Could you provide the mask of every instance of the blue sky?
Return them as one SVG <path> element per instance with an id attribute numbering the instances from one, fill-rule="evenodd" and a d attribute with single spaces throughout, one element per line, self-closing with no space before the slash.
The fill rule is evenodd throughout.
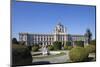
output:
<path id="1" fill-rule="evenodd" d="M 53 30 L 57 23 L 60 22 L 65 26 L 66 26 L 67 30 L 67 33 L 70 34 L 81 34 L 83 35 L 86 31 L 86 30 L 88 27 L 91 31 L 94 39 L 95 37 L 95 6 L 87 6 L 77 5 L 73 5 L 65 4 L 67 5 L 61 4 L 50 4 L 44 3 L 28 2 L 15 2 L 15 0 L 12 4 L 12 37 L 16 37 L 18 40 L 18 34 L 19 32 L 23 32 L 40 33 L 49 33 L 53 32 Z"/>

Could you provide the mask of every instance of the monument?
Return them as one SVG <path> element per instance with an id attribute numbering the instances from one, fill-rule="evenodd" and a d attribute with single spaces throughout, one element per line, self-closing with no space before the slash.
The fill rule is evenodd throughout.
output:
<path id="1" fill-rule="evenodd" d="M 45 55 L 49 55 L 50 54 L 48 49 L 47 46 L 48 45 L 42 45 L 42 51 L 41 49 L 43 57 Z"/>

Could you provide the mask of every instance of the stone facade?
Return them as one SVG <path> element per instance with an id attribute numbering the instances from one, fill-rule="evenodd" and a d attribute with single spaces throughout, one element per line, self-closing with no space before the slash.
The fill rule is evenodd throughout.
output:
<path id="1" fill-rule="evenodd" d="M 71 41 L 73 43 L 75 41 L 84 41 L 84 44 L 88 44 L 87 39 L 89 38 L 87 36 L 83 35 L 74 35 L 68 34 L 66 28 L 60 23 L 58 23 L 54 29 L 54 32 L 51 34 L 42 34 L 28 33 L 19 33 L 19 41 L 24 41 L 26 45 L 29 45 L 27 46 L 35 44 L 49 45 L 53 45 L 53 42 L 58 41 L 62 42 L 63 45 L 64 43 L 65 45 L 66 41 Z"/>

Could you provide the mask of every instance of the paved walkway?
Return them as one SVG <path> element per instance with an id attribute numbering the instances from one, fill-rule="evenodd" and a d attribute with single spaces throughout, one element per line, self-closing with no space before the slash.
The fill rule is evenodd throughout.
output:
<path id="1" fill-rule="evenodd" d="M 66 54 L 58 56 L 49 57 L 39 58 L 33 58 L 33 63 L 36 63 L 37 65 L 41 64 L 39 65 L 44 64 L 59 63 L 70 62 L 69 59 L 70 61 L 69 57 L 68 53 L 69 55 L 69 51 L 59 51 L 62 52 L 66 53 Z M 90 53 L 89 56 L 90 57 L 94 58 L 93 61 L 95 60 L 95 54 Z M 42 57 L 42 56 L 41 55 L 41 57 Z"/>
<path id="2" fill-rule="evenodd" d="M 68 61 L 69 59 L 68 52 L 70 51 L 61 51 L 67 53 L 65 54 L 60 56 L 56 56 L 45 58 L 33 58 L 33 63 L 36 62 L 46 62 L 44 61 L 51 63 L 63 63 Z"/>

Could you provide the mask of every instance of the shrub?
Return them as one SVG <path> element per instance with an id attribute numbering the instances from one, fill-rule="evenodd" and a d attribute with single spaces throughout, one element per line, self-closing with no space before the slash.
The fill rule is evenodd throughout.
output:
<path id="1" fill-rule="evenodd" d="M 25 41 L 19 41 L 19 45 L 25 45 Z"/>
<path id="2" fill-rule="evenodd" d="M 91 45 L 96 45 L 96 40 L 93 40 L 91 41 L 90 42 Z"/>
<path id="3" fill-rule="evenodd" d="M 80 47 L 75 47 L 71 49 L 69 53 L 70 60 L 74 62 L 78 62 L 83 61 L 87 59 L 89 54 L 85 49 L 86 48 Z"/>
<path id="4" fill-rule="evenodd" d="M 54 48 L 54 50 L 61 50 L 62 46 L 61 42 L 57 41 L 56 40 L 53 44 Z"/>
<path id="5" fill-rule="evenodd" d="M 72 46 L 68 46 L 68 48 L 66 49 L 70 50 L 74 47 Z"/>
<path id="6" fill-rule="evenodd" d="M 88 45 L 84 47 L 87 51 L 87 52 L 91 53 L 96 52 L 96 48 L 95 45 Z"/>
<path id="7" fill-rule="evenodd" d="M 32 46 L 32 51 L 34 51 L 34 52 L 39 50 L 39 46 Z"/>
<path id="8" fill-rule="evenodd" d="M 68 46 L 64 46 L 64 50 L 67 50 L 68 48 Z"/>
<path id="9" fill-rule="evenodd" d="M 49 45 L 48 48 L 50 50 L 54 50 L 54 49 L 53 45 Z"/>
<path id="10" fill-rule="evenodd" d="M 64 46 L 64 49 L 66 50 L 70 50 L 74 47 L 70 46 Z"/>
<path id="11" fill-rule="evenodd" d="M 76 46 L 83 47 L 84 47 L 84 41 L 76 41 L 74 42 Z"/>
<path id="12" fill-rule="evenodd" d="M 27 46 L 30 51 L 32 51 L 32 46 Z"/>
<path id="13" fill-rule="evenodd" d="M 12 65 L 16 66 L 17 65 L 25 65 L 33 63 L 32 62 L 32 58 L 31 54 L 29 50 L 26 46 L 18 45 L 12 45 Z"/>

